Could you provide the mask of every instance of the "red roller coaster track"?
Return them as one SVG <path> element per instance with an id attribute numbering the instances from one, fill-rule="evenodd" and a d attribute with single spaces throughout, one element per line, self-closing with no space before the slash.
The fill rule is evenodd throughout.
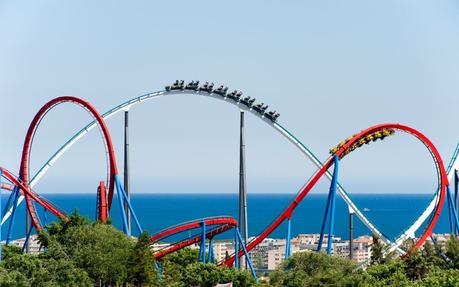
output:
<path id="1" fill-rule="evenodd" d="M 166 238 L 170 236 L 191 230 L 196 229 L 201 227 L 203 223 L 207 226 L 213 226 L 210 231 L 206 232 L 206 238 L 211 239 L 215 236 L 231 229 L 237 227 L 237 221 L 233 217 L 225 216 L 221 216 L 217 217 L 213 217 L 201 219 L 190 221 L 173 226 L 165 229 L 151 236 L 150 241 L 152 243 L 157 242 Z M 173 252 L 201 241 L 202 237 L 201 235 L 191 237 L 176 243 L 164 249 L 158 251 L 154 253 L 154 257 L 158 260 L 167 255 Z"/>
<path id="2" fill-rule="evenodd" d="M 383 124 L 370 127 L 353 136 L 348 142 L 343 145 L 334 154 L 341 158 L 350 147 L 361 139 L 365 138 L 366 136 L 385 129 L 391 129 L 403 131 L 414 136 L 422 142 L 428 149 L 432 156 L 436 166 L 439 183 L 439 197 L 435 211 L 422 235 L 415 244 L 415 249 L 420 248 L 428 237 L 432 234 L 433 229 L 440 215 L 446 191 L 448 180 L 441 156 L 434 145 L 428 138 L 418 131 L 410 127 L 399 124 Z M 318 181 L 333 164 L 333 157 L 330 157 L 324 164 L 322 168 L 317 171 L 309 181 L 296 196 L 290 204 L 273 223 L 268 226 L 260 235 L 246 245 L 247 252 L 251 250 L 271 234 L 274 230 L 280 226 L 283 221 L 291 217 L 294 210 L 305 197 Z M 234 255 L 221 263 L 231 267 L 235 260 Z M 243 251 L 239 250 L 236 255 L 241 258 Z"/>
<path id="3" fill-rule="evenodd" d="M 18 187 L 23 195 L 27 195 L 31 199 L 35 201 L 44 207 L 48 210 L 53 214 L 59 218 L 66 218 L 66 215 L 51 203 L 45 199 L 39 196 L 35 193 L 29 188 L 27 187 L 14 176 L 11 172 L 4 168 L 0 167 L 1 172 L 2 170 L 2 175 L 10 181 L 13 185 Z M 32 213 L 28 210 L 32 217 L 37 216 L 36 213 Z M 37 217 L 34 218 L 34 220 L 38 221 Z"/>
<path id="4" fill-rule="evenodd" d="M 108 154 L 109 162 L 109 179 L 110 181 L 108 195 L 108 209 L 110 209 L 114 191 L 114 178 L 118 173 L 114 150 L 110 134 L 104 120 L 97 110 L 88 102 L 76 97 L 68 96 L 56 98 L 46 103 L 38 112 L 33 119 L 28 129 L 24 142 L 19 176 L 22 182 L 22 185 L 28 190 L 30 190 L 29 185 L 29 169 L 30 155 L 33 139 L 39 125 L 44 116 L 53 108 L 60 104 L 67 103 L 71 103 L 76 104 L 88 111 L 97 122 L 102 132 Z M 38 231 L 42 228 L 38 218 L 38 216 L 32 202 L 31 197 L 29 192 L 24 192 L 28 211 L 32 218 L 32 224 Z M 42 205 L 48 209 L 47 205 Z"/>

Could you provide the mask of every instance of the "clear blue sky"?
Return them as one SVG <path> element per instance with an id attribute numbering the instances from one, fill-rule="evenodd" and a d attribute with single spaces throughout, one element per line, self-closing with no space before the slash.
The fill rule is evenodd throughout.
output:
<path id="1" fill-rule="evenodd" d="M 213 81 L 240 90 L 267 103 L 281 113 L 280 122 L 324 160 L 328 155 L 328 149 L 344 138 L 370 125 L 385 122 L 398 122 L 410 125 L 425 133 L 437 146 L 447 163 L 459 138 L 457 117 L 459 104 L 459 6 L 456 1 L 130 1 L 126 2 L 104 1 L 0 1 L 0 79 L 1 135 L 0 164 L 17 173 L 22 143 L 29 123 L 40 106 L 52 98 L 63 95 L 75 95 L 89 100 L 102 112 L 129 98 L 160 89 L 176 79 Z M 147 103 L 132 110 L 132 177 L 134 192 L 236 192 L 238 169 L 238 111 L 233 106 L 210 99 L 177 96 Z M 358 151 L 342 163 L 341 180 L 350 191 L 431 192 L 435 174 L 426 151 L 405 134 Z M 314 171 L 312 164 L 286 141 L 254 117 L 247 116 L 248 192 L 295 192 Z M 103 145 L 94 131 L 63 157 L 36 188 L 40 192 L 92 192 L 105 172 Z M 32 157 L 32 170 L 36 170 L 69 136 L 89 120 L 87 115 L 74 107 L 62 106 L 47 117 L 37 135 Z M 116 146 L 119 164 L 122 168 L 122 120 L 119 116 L 108 121 Z M 327 191 L 323 184 L 316 192 Z"/>

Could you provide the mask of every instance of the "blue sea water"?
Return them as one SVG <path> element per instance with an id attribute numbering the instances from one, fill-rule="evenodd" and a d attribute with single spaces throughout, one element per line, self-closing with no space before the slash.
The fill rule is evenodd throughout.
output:
<path id="1" fill-rule="evenodd" d="M 238 194 L 133 194 L 132 203 L 143 228 L 147 230 L 152 234 L 166 227 L 186 221 L 210 216 L 229 215 L 237 218 L 238 210 Z M 420 194 L 354 194 L 350 196 L 357 205 L 382 232 L 390 238 L 394 238 L 410 225 L 421 213 L 430 200 L 432 195 Z M 250 235 L 257 235 L 281 213 L 293 198 L 294 194 L 248 194 L 248 222 Z M 319 233 L 327 198 L 327 194 L 310 194 L 295 210 L 292 220 L 292 236 L 302 233 Z M 76 209 L 82 214 L 94 219 L 96 210 L 95 206 L 96 202 L 94 194 L 46 194 L 45 197 L 66 212 L 71 212 Z M 348 239 L 348 215 L 347 206 L 338 195 L 336 205 L 335 235 Z M 18 210 L 15 220 L 12 233 L 13 238 L 24 237 L 24 230 L 25 210 L 23 205 Z M 444 211 L 435 229 L 436 233 L 445 233 L 449 231 L 448 217 Z M 116 196 L 113 201 L 112 216 L 115 226 L 120 227 L 119 206 Z M 355 217 L 355 235 L 371 234 L 367 228 Z M 284 238 L 286 234 L 286 223 L 271 234 L 271 238 Z M 5 239 L 8 223 L 2 227 L 2 239 Z M 42 221 L 44 220 L 43 208 L 36 206 Z M 56 218 L 46 212 L 46 219 L 48 223 Z M 7 198 L 5 194 L 1 199 L 4 205 Z M 220 236 L 228 239 L 233 233 Z"/>

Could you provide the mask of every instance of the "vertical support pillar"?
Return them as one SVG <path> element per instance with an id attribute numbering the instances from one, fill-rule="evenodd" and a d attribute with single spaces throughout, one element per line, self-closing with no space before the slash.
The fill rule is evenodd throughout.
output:
<path id="1" fill-rule="evenodd" d="M 43 212 L 44 226 L 48 225 L 47 224 L 47 210 L 44 206 L 43 208 Z"/>
<path id="2" fill-rule="evenodd" d="M 459 214 L 458 190 L 459 188 L 459 179 L 458 170 L 455 170 L 454 173 L 454 199 L 456 214 Z M 459 234 L 459 226 L 456 226 L 456 227 L 455 233 L 457 237 Z"/>
<path id="3" fill-rule="evenodd" d="M 28 208 L 25 209 L 26 215 L 26 230 L 25 228 L 26 239 L 24 245 L 25 245 L 23 249 L 25 249 L 25 253 L 29 253 L 30 251 L 30 243 L 29 239 L 32 229 L 32 219 L 29 212 Z M 26 197 L 27 199 L 27 196 Z"/>
<path id="4" fill-rule="evenodd" d="M 334 171 L 332 181 L 330 188 L 330 193 L 332 193 L 332 199 L 330 207 L 330 220 L 328 233 L 329 233 L 328 237 L 327 254 L 331 256 L 332 250 L 333 237 L 334 223 L 335 210 L 336 192 L 337 182 L 338 176 L 339 164 L 339 160 L 338 156 L 334 155 Z"/>
<path id="5" fill-rule="evenodd" d="M 453 235 L 455 231 L 455 227 L 454 223 L 453 212 L 454 209 L 452 196 L 451 196 L 449 187 L 447 187 L 448 199 L 447 197 L 448 215 L 450 226 L 450 234 Z"/>
<path id="6" fill-rule="evenodd" d="M 320 252 L 321 252 L 323 244 L 325 229 L 326 224 L 327 222 L 329 211 L 331 199 L 331 193 L 329 192 L 326 205 L 323 219 L 321 227 L 321 231 L 318 244 L 317 251 Z"/>
<path id="7" fill-rule="evenodd" d="M 130 200 L 131 195 L 130 190 L 130 186 L 129 163 L 129 111 L 125 110 L 124 132 L 124 187 L 128 200 Z M 126 202 L 125 203 L 125 209 L 127 221 L 127 228 L 130 235 L 131 232 L 131 220 L 130 211 Z"/>
<path id="8" fill-rule="evenodd" d="M 239 236 L 238 238 L 239 233 L 239 229 L 237 228 L 235 228 L 235 258 L 234 265 L 233 267 L 237 269 L 239 268 Z"/>
<path id="9" fill-rule="evenodd" d="M 244 238 L 244 242 L 241 242 L 241 244 L 247 244 L 248 240 L 248 229 L 247 206 L 247 201 L 246 178 L 245 153 L 244 122 L 244 111 L 240 110 L 240 162 L 239 185 L 239 226 L 240 232 Z M 247 268 L 246 260 L 241 259 L 245 261 L 241 264 Z"/>
<path id="10" fill-rule="evenodd" d="M 10 218 L 7 234 L 6 245 L 8 245 L 11 240 L 12 234 L 12 230 L 14 223 L 17 207 L 18 200 L 19 198 L 19 189 L 16 185 L 13 190 L 14 196 L 13 204 L 12 208 L 12 212 Z"/>
<path id="11" fill-rule="evenodd" d="M 354 224 L 353 220 L 354 214 L 354 210 L 349 206 L 348 205 L 349 213 L 349 259 L 352 260 L 353 260 L 353 250 L 354 232 Z"/>
<path id="12" fill-rule="evenodd" d="M 1 186 L 2 176 L 3 171 L 4 170 L 0 169 L 0 208 L 1 210 L 2 202 L 2 190 Z M 1 231 L 1 224 L 0 227 L 0 263 L 2 259 L 2 247 L 1 240 L 2 242 Z M 0 209 L 0 222 L 4 221 L 3 220 L 3 216 Z"/>
<path id="13" fill-rule="evenodd" d="M 290 257 L 291 253 L 291 216 L 288 217 L 287 226 L 287 233 L 286 244 L 285 259 L 288 259 Z"/>
<path id="14" fill-rule="evenodd" d="M 201 240 L 199 254 L 199 259 L 198 257 L 199 262 L 205 263 L 206 261 L 206 225 L 204 221 L 201 223 L 202 229 Z"/>
<path id="15" fill-rule="evenodd" d="M 119 205 L 121 216 L 122 217 L 123 229 L 124 233 L 130 236 L 130 234 L 127 227 L 127 222 L 125 210 L 124 208 L 124 204 L 126 201 L 125 197 L 124 192 L 122 189 L 121 184 L 119 181 L 118 175 L 115 175 L 115 185 L 117 190 L 117 194 Z"/>
<path id="16" fill-rule="evenodd" d="M 29 251 L 30 245 L 30 238 L 32 230 L 32 226 L 30 226 L 30 229 L 29 229 L 27 234 L 26 235 L 25 241 L 22 249 L 22 252 L 29 253 L 30 249 Z"/>
<path id="17" fill-rule="evenodd" d="M 331 256 L 332 242 L 333 238 L 334 220 L 334 214 L 336 193 L 337 183 L 339 164 L 339 160 L 338 156 L 334 156 L 334 170 L 328 196 L 325 212 L 321 228 L 321 232 L 318 245 L 317 251 L 320 252 L 322 248 L 325 230 L 325 226 L 328 218 L 329 220 L 328 231 L 327 250 L 327 254 Z"/>
<path id="18" fill-rule="evenodd" d="M 209 239 L 208 254 L 207 263 L 211 263 L 215 264 L 215 257 L 213 247 L 213 238 L 211 238 Z"/>
<path id="19" fill-rule="evenodd" d="M 459 220 L 458 215 L 455 208 L 450 208 L 450 213 L 449 211 L 451 223 L 452 226 L 451 233 L 452 235 L 454 231 L 459 225 Z M 447 187 L 447 195 L 449 200 L 450 201 L 452 206 L 453 200 L 453 198 L 448 184 Z"/>

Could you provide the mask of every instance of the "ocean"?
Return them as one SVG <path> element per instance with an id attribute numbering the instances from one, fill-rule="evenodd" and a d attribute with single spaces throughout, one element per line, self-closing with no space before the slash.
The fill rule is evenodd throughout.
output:
<path id="1" fill-rule="evenodd" d="M 143 228 L 152 234 L 166 227 L 186 221 L 210 216 L 229 215 L 237 218 L 238 210 L 238 194 L 132 194 L 132 204 Z M 419 216 L 433 195 L 421 194 L 351 194 L 351 198 L 376 226 L 387 236 L 393 239 L 405 229 Z M 258 234 L 281 213 L 293 198 L 294 194 L 248 194 L 248 223 L 250 237 Z M 310 194 L 296 209 L 292 218 L 292 236 L 301 233 L 319 233 L 327 198 L 327 194 Z M 94 219 L 96 210 L 96 203 L 95 194 L 45 194 L 46 198 L 68 213 L 76 209 L 82 214 Z M 335 217 L 335 235 L 347 239 L 349 218 L 346 203 L 337 195 Z M 24 237 L 25 210 L 23 204 L 18 210 L 12 232 L 12 238 Z M 435 233 L 445 233 L 449 232 L 448 214 L 444 211 L 435 229 Z M 372 234 L 355 216 L 355 236 Z M 117 197 L 113 201 L 112 216 L 115 226 L 120 227 L 120 221 Z M 286 224 L 284 224 L 271 234 L 270 238 L 286 238 Z M 45 214 L 42 207 L 36 206 L 43 222 Z M 5 239 L 8 223 L 2 229 L 2 240 Z M 232 238 L 233 233 L 220 235 L 220 239 Z M 56 219 L 46 212 L 46 223 Z M 1 203 L 5 204 L 7 197 L 3 194 Z"/>

